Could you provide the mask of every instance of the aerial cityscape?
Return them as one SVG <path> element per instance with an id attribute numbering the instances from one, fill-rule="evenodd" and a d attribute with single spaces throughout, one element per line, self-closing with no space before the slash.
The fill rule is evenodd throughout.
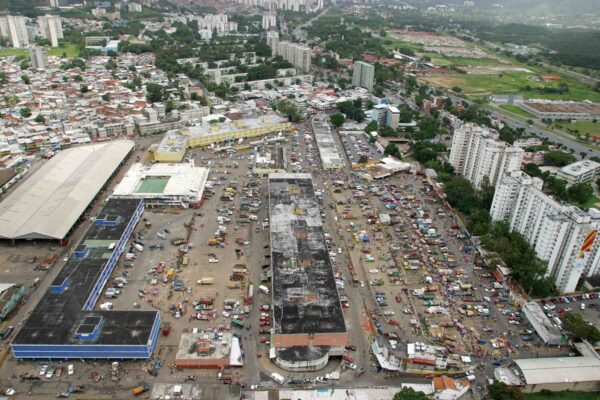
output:
<path id="1" fill-rule="evenodd" d="M 375 0 L 0 0 L 0 399 L 381 400 L 600 400 L 600 0 Z"/>

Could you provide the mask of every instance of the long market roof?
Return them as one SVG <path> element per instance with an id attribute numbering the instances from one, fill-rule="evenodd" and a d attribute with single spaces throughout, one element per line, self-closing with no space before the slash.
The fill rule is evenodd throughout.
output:
<path id="1" fill-rule="evenodd" d="M 16 188 L 0 205 L 0 238 L 9 239 L 63 239 L 97 194 L 134 147 L 133 140 L 116 140 L 114 141 L 72 148 L 60 152 L 42 166 Z"/>

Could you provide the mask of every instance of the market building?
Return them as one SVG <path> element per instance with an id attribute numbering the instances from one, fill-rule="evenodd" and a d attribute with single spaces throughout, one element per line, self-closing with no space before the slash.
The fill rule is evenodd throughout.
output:
<path id="1" fill-rule="evenodd" d="M 115 188 L 113 192 L 113 197 L 122 198 L 133 198 L 144 199 L 146 208 L 157 208 L 170 207 L 181 208 L 196 207 L 201 204 L 205 187 L 209 173 L 209 168 L 197 167 L 190 163 L 172 164 L 161 163 L 147 165 L 135 162 L 131 167 L 121 181 Z"/>
<path id="2" fill-rule="evenodd" d="M 305 371 L 318 370 L 326 366 L 331 356 L 341 356 L 348 341 L 348 335 L 322 226 L 318 201 L 315 194 L 311 175 L 304 173 L 269 174 L 269 190 L 270 238 L 271 245 L 273 314 L 272 357 L 278 366 L 289 371 Z"/>
<path id="3" fill-rule="evenodd" d="M 217 143 L 260 136 L 270 133 L 280 131 L 287 131 L 291 129 L 291 124 L 284 119 L 274 114 L 264 116 L 242 119 L 234 121 L 211 123 L 207 121 L 200 125 L 174 130 L 167 132 L 161 142 L 150 149 L 150 151 L 154 162 L 181 162 L 185 156 L 187 148 L 205 147 Z"/>
<path id="4" fill-rule="evenodd" d="M 26 181 L 9 194 L 0 204 L 0 239 L 16 240 L 21 239 L 31 240 L 38 239 L 61 240 L 65 239 L 73 227 L 80 219 L 99 192 L 103 189 L 134 148 L 133 140 L 115 140 L 61 151 L 28 177 Z"/>
<path id="5" fill-rule="evenodd" d="M 562 391 L 574 391 L 595 392 L 600 390 L 600 356 L 588 342 L 574 344 L 581 356 L 522 359 L 515 359 L 513 367 L 502 366 L 495 369 L 494 377 L 498 380 L 512 386 L 520 386 L 527 393 L 534 393 L 546 390 L 555 392 Z"/>
<path id="6" fill-rule="evenodd" d="M 109 199 L 94 219 L 73 253 L 68 259 L 39 302 L 22 325 L 11 345 L 13 356 L 17 359 L 145 359 L 150 358 L 157 343 L 161 318 L 158 311 L 129 311 L 97 310 L 95 306 L 132 233 L 144 210 L 144 202 L 140 199 Z"/>

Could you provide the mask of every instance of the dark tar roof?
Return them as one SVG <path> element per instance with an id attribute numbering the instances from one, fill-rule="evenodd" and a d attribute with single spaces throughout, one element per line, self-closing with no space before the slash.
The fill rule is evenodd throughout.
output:
<path id="1" fill-rule="evenodd" d="M 80 249 L 85 245 L 90 250 L 86 258 L 78 259 L 72 254 L 51 285 L 59 285 L 67 279 L 69 287 L 61 293 L 52 293 L 49 288 L 24 324 L 13 341 L 14 344 L 66 345 L 89 344 L 134 345 L 147 345 L 157 313 L 153 311 L 83 311 L 83 307 L 100 276 L 111 254 L 107 247 L 112 243 L 117 244 L 141 200 L 133 199 L 110 199 L 98 215 L 108 214 L 119 218 L 119 223 L 115 226 L 99 225 L 92 223 L 76 249 Z M 75 338 L 75 333 L 80 326 L 99 319 L 89 317 L 99 317 L 102 321 L 100 335 L 92 342 L 81 342 Z"/>
<path id="2" fill-rule="evenodd" d="M 304 334 L 345 332 L 346 328 L 322 226 L 319 207 L 315 194 L 310 174 L 269 174 L 269 202 L 271 245 L 271 260 L 273 268 L 273 300 L 274 326 L 276 334 Z"/>

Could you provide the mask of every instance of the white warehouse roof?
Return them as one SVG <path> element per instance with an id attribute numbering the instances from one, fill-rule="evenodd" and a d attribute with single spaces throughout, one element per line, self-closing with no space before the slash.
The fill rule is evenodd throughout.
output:
<path id="1" fill-rule="evenodd" d="M 9 239 L 63 239 L 97 194 L 134 147 L 133 140 L 117 140 L 113 141 L 72 148 L 60 152 L 43 165 L 21 184 L 0 203 L 0 238 Z"/>
<path id="2" fill-rule="evenodd" d="M 125 197 L 156 198 L 174 196 L 179 196 L 189 198 L 201 198 L 204 190 L 209 173 L 209 168 L 197 167 L 189 163 L 173 164 L 169 164 L 161 163 L 146 165 L 139 163 L 134 163 L 118 185 L 114 188 L 113 195 L 119 197 Z M 148 191 L 144 185 L 145 180 L 154 178 L 162 178 L 166 181 L 163 187 L 157 188 L 153 191 Z"/>
<path id="3" fill-rule="evenodd" d="M 518 359 L 514 360 L 516 364 L 522 372 L 525 382 L 528 385 L 559 383 L 563 382 L 567 383 L 600 381 L 600 361 L 597 356 L 584 356 L 582 357 L 540 358 L 528 359 Z"/>

